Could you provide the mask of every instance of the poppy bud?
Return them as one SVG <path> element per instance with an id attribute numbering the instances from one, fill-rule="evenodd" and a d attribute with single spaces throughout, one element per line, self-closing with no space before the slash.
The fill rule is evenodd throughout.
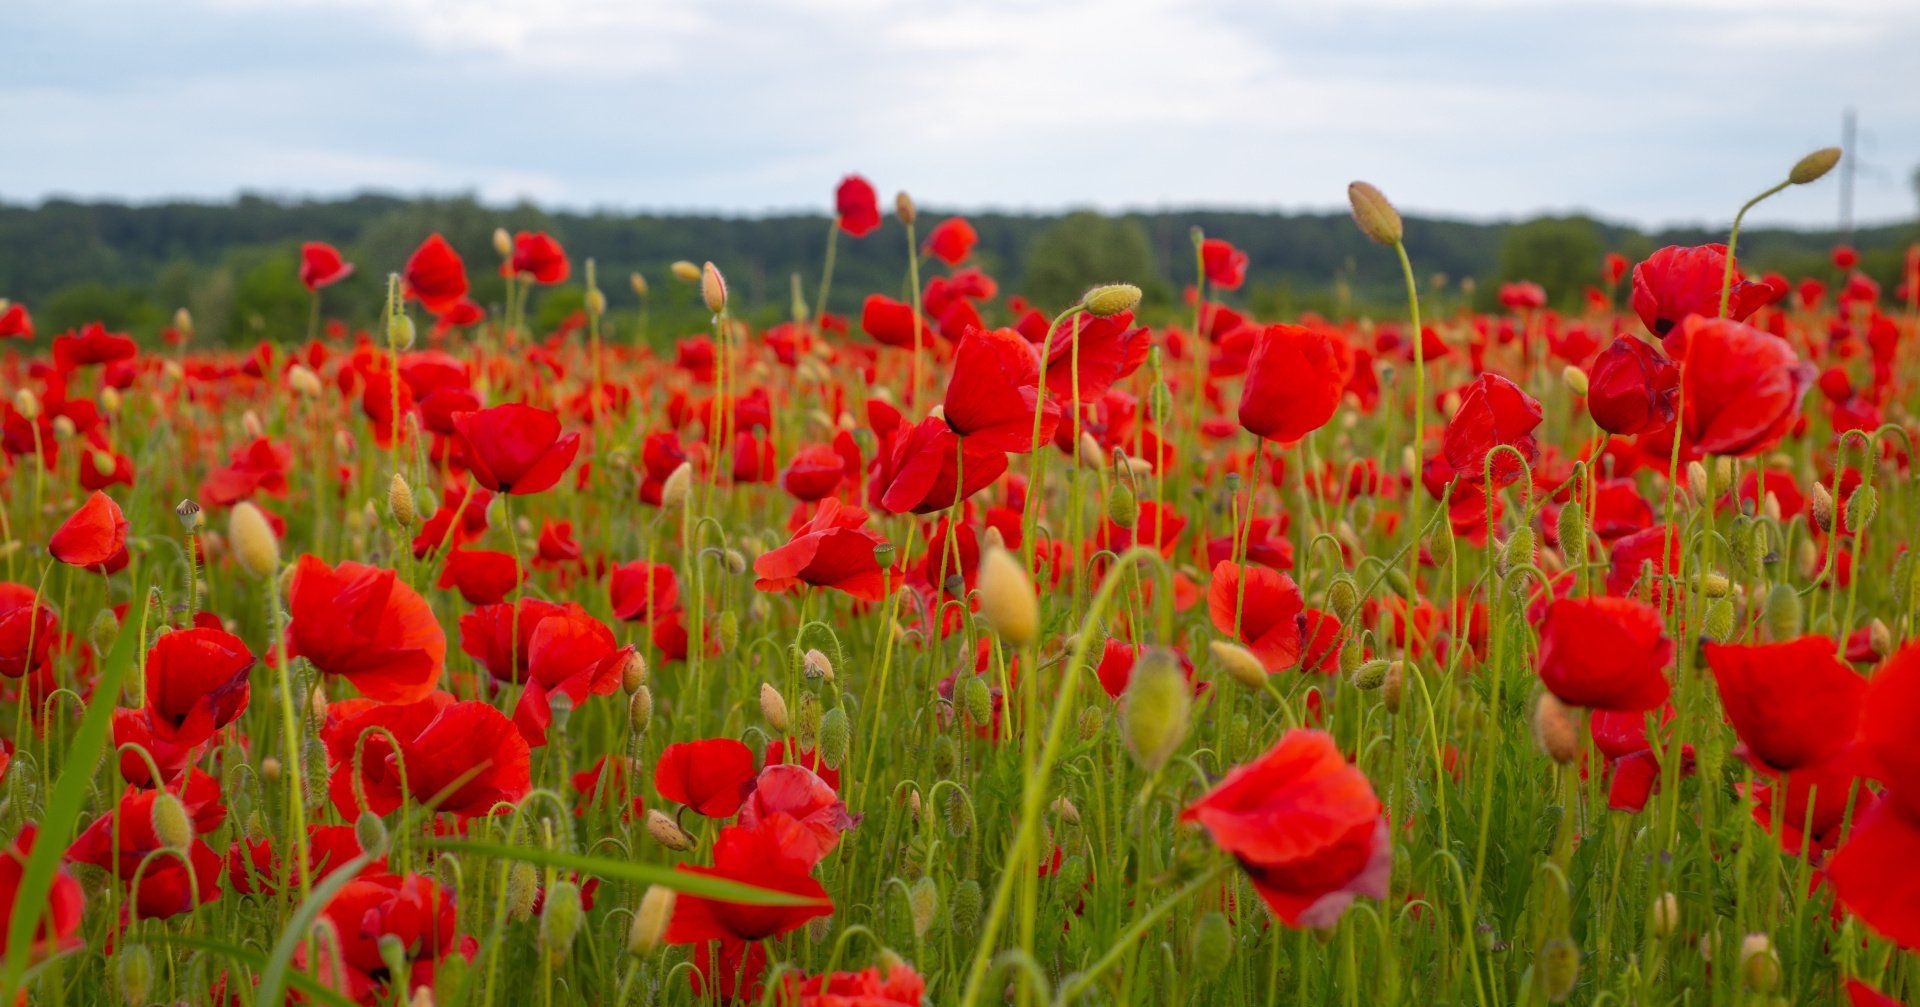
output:
<path id="1" fill-rule="evenodd" d="M 589 315 L 595 317 L 603 316 L 607 309 L 607 303 L 605 295 L 596 287 L 588 290 L 584 299 L 584 306 Z"/>
<path id="2" fill-rule="evenodd" d="M 296 364 L 288 372 L 288 385 L 295 393 L 305 397 L 316 397 L 324 390 L 320 379 L 316 373 L 304 365 Z"/>
<path id="3" fill-rule="evenodd" d="M 1739 972 L 1747 987 L 1754 992 L 1764 993 L 1773 990 L 1779 982 L 1781 969 L 1780 962 L 1767 934 L 1755 932 L 1747 935 L 1743 940 L 1739 954 Z"/>
<path id="4" fill-rule="evenodd" d="M 622 661 L 620 676 L 623 690 L 630 695 L 637 693 L 643 686 L 647 678 L 648 668 L 645 659 L 636 651 L 628 651 Z"/>
<path id="5" fill-rule="evenodd" d="M 1868 637 L 1870 645 L 1876 654 L 1885 654 L 1891 649 L 1893 642 L 1889 626 L 1882 619 L 1876 618 L 1870 622 L 1868 630 Z"/>
<path id="6" fill-rule="evenodd" d="M 990 724 L 992 716 L 992 701 L 991 690 L 984 676 L 976 675 L 968 679 L 965 688 L 965 704 L 968 715 L 974 724 L 984 726 Z"/>
<path id="7" fill-rule="evenodd" d="M 1267 682 L 1267 670 L 1253 652 L 1238 644 L 1222 640 L 1215 640 L 1207 643 L 1207 651 L 1226 673 L 1228 677 L 1249 689 L 1257 691 Z"/>
<path id="8" fill-rule="evenodd" d="M 1083 465 L 1091 468 L 1101 465 L 1105 460 L 1099 443 L 1089 432 L 1083 431 L 1080 436 L 1077 443 L 1077 460 Z"/>
<path id="9" fill-rule="evenodd" d="M 266 756 L 261 760 L 260 769 L 262 777 L 269 782 L 276 782 L 282 777 L 282 766 L 278 758 L 273 756 Z"/>
<path id="10" fill-rule="evenodd" d="M 1567 938 L 1553 938 L 1544 943 L 1539 953 L 1539 973 L 1544 991 L 1550 1002 L 1559 1003 L 1567 999 L 1577 984 L 1579 973 L 1579 949 Z"/>
<path id="11" fill-rule="evenodd" d="M 646 830 L 653 839 L 670 850 L 681 851 L 691 849 L 694 844 L 693 837 L 681 828 L 673 819 L 657 809 L 648 809 L 646 816 Z"/>
<path id="12" fill-rule="evenodd" d="M 417 336 L 417 330 L 411 317 L 402 312 L 392 315 L 388 320 L 386 332 L 389 347 L 395 351 L 412 349 Z"/>
<path id="13" fill-rule="evenodd" d="M 964 837 L 971 831 L 973 814 L 971 803 L 961 789 L 954 788 L 947 791 L 945 818 L 950 833 L 955 837 Z"/>
<path id="14" fill-rule="evenodd" d="M 638 957 L 650 954 L 660 946 L 676 902 L 675 890 L 659 885 L 650 885 L 633 915 L 628 935 L 627 950 Z"/>
<path id="15" fill-rule="evenodd" d="M 670 273 L 677 279 L 687 283 L 699 282 L 702 277 L 701 267 L 687 260 L 677 260 L 670 265 Z"/>
<path id="16" fill-rule="evenodd" d="M 190 533 L 197 531 L 204 523 L 204 511 L 198 503 L 190 499 L 183 499 L 175 508 L 175 513 L 184 530 Z"/>
<path id="17" fill-rule="evenodd" d="M 1110 284 L 1092 288 L 1082 297 L 1082 304 L 1088 313 L 1098 317 L 1108 317 L 1132 310 L 1139 304 L 1143 295 L 1139 287 L 1129 284 Z"/>
<path id="18" fill-rule="evenodd" d="M 710 261 L 703 264 L 700 275 L 702 295 L 708 309 L 717 315 L 725 309 L 727 302 L 727 292 L 723 276 L 714 264 Z"/>
<path id="19" fill-rule="evenodd" d="M 937 736 L 932 747 L 933 765 L 936 774 L 944 778 L 950 776 L 958 761 L 957 745 L 945 733 Z"/>
<path id="20" fill-rule="evenodd" d="M 912 925 L 916 938 L 924 937 L 932 925 L 939 911 L 939 893 L 937 884 L 931 876 L 922 876 L 910 889 L 908 899 Z"/>
<path id="21" fill-rule="evenodd" d="M 550 885 L 546 893 L 540 917 L 539 938 L 542 949 L 550 961 L 557 963 L 565 960 L 578 933 L 582 920 L 582 900 L 579 886 L 571 881 L 563 880 Z"/>
<path id="22" fill-rule="evenodd" d="M 1846 525 L 1849 530 L 1857 533 L 1864 530 L 1872 521 L 1877 512 L 1877 491 L 1869 484 L 1861 483 L 1849 497 L 1846 510 Z"/>
<path id="23" fill-rule="evenodd" d="M 1516 568 L 1530 564 L 1534 561 L 1535 545 L 1535 537 L 1531 527 L 1522 527 L 1515 532 L 1502 547 L 1499 556 L 1500 573 L 1504 575 Z"/>
<path id="24" fill-rule="evenodd" d="M 1156 381 L 1150 391 L 1149 404 L 1152 416 L 1157 422 L 1166 423 L 1170 421 L 1173 408 L 1172 392 L 1169 385 L 1164 381 Z"/>
<path id="25" fill-rule="evenodd" d="M 968 878 L 956 885 L 951 895 L 949 919 L 955 935 L 970 935 L 978 919 L 982 903 L 982 888 L 976 879 Z"/>
<path id="26" fill-rule="evenodd" d="M 653 708 L 653 698 L 649 688 L 642 684 L 632 690 L 629 702 L 629 719 L 631 728 L 635 734 L 644 734 L 650 725 Z"/>
<path id="27" fill-rule="evenodd" d="M 1812 152 L 1804 156 L 1794 165 L 1789 174 L 1789 181 L 1796 185 L 1805 185 L 1817 180 L 1831 171 L 1842 157 L 1843 152 L 1841 147 L 1827 147 Z"/>
<path id="28" fill-rule="evenodd" d="M 228 538 L 236 559 L 244 571 L 257 578 L 270 577 L 280 566 L 279 544 L 271 526 L 262 512 L 248 500 L 235 504 L 230 512 Z"/>
<path id="29" fill-rule="evenodd" d="M 377 855 L 387 848 L 388 840 L 388 832 L 381 818 L 370 811 L 363 811 L 354 824 L 354 833 L 356 841 L 363 852 Z"/>
<path id="30" fill-rule="evenodd" d="M 1349 674 L 1349 685 L 1367 692 L 1381 687 L 1386 679 L 1390 662 L 1385 659 L 1376 658 L 1361 664 Z"/>
<path id="31" fill-rule="evenodd" d="M 645 298 L 648 292 L 648 284 L 644 276 L 636 271 L 629 274 L 630 286 L 636 297 Z"/>
<path id="32" fill-rule="evenodd" d="M 802 691 L 797 697 L 793 722 L 793 731 L 802 748 L 817 748 L 823 717 L 823 709 L 817 696 L 809 691 Z"/>
<path id="33" fill-rule="evenodd" d="M 738 549 L 728 548 L 722 551 L 722 558 L 725 568 L 729 574 L 738 576 L 747 570 L 747 559 Z"/>
<path id="34" fill-rule="evenodd" d="M 1729 599 L 1721 597 L 1708 606 L 1703 620 L 1702 635 L 1706 639 L 1722 643 L 1731 637 L 1733 628 L 1733 608 Z"/>
<path id="35" fill-rule="evenodd" d="M 1697 500 L 1704 501 L 1708 495 L 1708 480 L 1706 467 L 1699 460 L 1689 461 L 1685 469 L 1686 485 L 1689 493 Z"/>
<path id="36" fill-rule="evenodd" d="M 505 258 L 510 257 L 513 251 L 513 244 L 511 236 L 505 228 L 496 228 L 491 237 L 493 248 L 500 257 Z"/>
<path id="37" fill-rule="evenodd" d="M 122 398 L 118 389 L 109 386 L 100 390 L 99 399 L 101 408 L 110 414 L 116 414 L 121 410 Z"/>
<path id="38" fill-rule="evenodd" d="M 40 402 L 38 397 L 31 388 L 20 388 L 16 393 L 14 399 L 14 407 L 23 419 L 30 421 L 37 419 L 40 414 Z"/>
<path id="39" fill-rule="evenodd" d="M 505 897 L 509 919 L 523 920 L 531 915 L 535 899 L 538 893 L 538 873 L 534 865 L 524 862 L 516 862 L 510 866 L 505 886 Z"/>
<path id="40" fill-rule="evenodd" d="M 436 1001 L 432 986 L 424 985 L 415 988 L 408 1002 L 408 1007 L 436 1007 Z M 447 983 L 447 988 L 454 989 L 461 989 L 465 986 L 456 979 L 449 979 L 446 973 L 436 971 L 439 981 Z"/>
<path id="41" fill-rule="evenodd" d="M 1377 187 L 1365 182 L 1355 181 L 1348 186 L 1348 193 L 1353 217 L 1360 228 L 1369 238 L 1383 245 L 1392 246 L 1400 244 L 1403 236 L 1403 225 L 1399 214 Z"/>
<path id="42" fill-rule="evenodd" d="M 1804 614 L 1799 595 L 1791 585 L 1777 582 L 1770 590 L 1765 603 L 1763 616 L 1771 638 L 1777 642 L 1795 639 L 1802 635 L 1804 623 Z"/>
<path id="43" fill-rule="evenodd" d="M 1071 825 L 1080 823 L 1080 813 L 1076 805 L 1064 794 L 1055 799 L 1049 807 L 1066 823 Z"/>
<path id="44" fill-rule="evenodd" d="M 1039 631 L 1039 606 L 1033 583 L 1020 561 L 1004 548 L 991 548 L 979 559 L 977 579 L 980 612 L 994 632 L 1008 644 L 1016 648 L 1030 645 L 1037 639 Z"/>
<path id="45" fill-rule="evenodd" d="M 389 484 L 387 501 L 390 514 L 394 521 L 403 528 L 410 528 L 416 523 L 417 515 L 412 489 L 403 476 L 396 472 L 392 477 Z"/>
<path id="46" fill-rule="evenodd" d="M 142 944 L 125 945 L 115 956 L 117 976 L 124 1003 L 129 1007 L 143 1007 L 148 1004 L 154 976 L 154 965 L 150 951 Z"/>
<path id="47" fill-rule="evenodd" d="M 1225 915 L 1216 910 L 1211 910 L 1199 916 L 1191 936 L 1191 952 L 1196 971 L 1201 976 L 1217 975 L 1226 967 L 1232 948 L 1232 928 Z"/>
<path id="48" fill-rule="evenodd" d="M 895 206 L 896 215 L 904 224 L 911 225 L 915 223 L 917 218 L 917 210 L 913 201 L 907 192 L 901 191 L 896 194 Z"/>
<path id="49" fill-rule="evenodd" d="M 1655 901 L 1652 908 L 1652 926 L 1656 935 L 1663 937 L 1670 936 L 1678 930 L 1681 920 L 1679 901 L 1675 893 L 1668 891 L 1659 896 Z"/>
<path id="50" fill-rule="evenodd" d="M 176 308 L 173 318 L 173 327 L 184 336 L 190 336 L 195 332 L 194 323 L 190 311 L 184 307 Z"/>
<path id="51" fill-rule="evenodd" d="M 833 665 L 826 655 L 817 648 L 808 650 L 803 657 L 803 671 L 806 676 L 813 679 L 823 679 L 828 682 L 833 682 L 835 678 Z"/>
<path id="52" fill-rule="evenodd" d="M 1137 663 L 1125 693 L 1125 703 L 1122 713 L 1124 737 L 1136 763 L 1149 772 L 1157 772 L 1184 740 L 1190 722 L 1192 689 L 1171 654 L 1160 647 L 1145 651 Z"/>
<path id="53" fill-rule="evenodd" d="M 1584 509 L 1579 502 L 1574 501 L 1561 508 L 1557 518 L 1557 533 L 1562 553 L 1569 556 L 1584 555 L 1586 546 L 1586 522 Z"/>
<path id="54" fill-rule="evenodd" d="M 1534 737 L 1539 750 L 1550 757 L 1555 763 L 1563 765 L 1570 763 L 1579 752 L 1578 726 L 1570 709 L 1551 692 L 1543 692 L 1536 704 L 1532 721 Z"/>
<path id="55" fill-rule="evenodd" d="M 1822 532 L 1832 532 L 1835 507 L 1833 497 L 1824 484 L 1813 482 L 1809 498 L 1809 505 L 1814 523 Z"/>
<path id="56" fill-rule="evenodd" d="M 1097 707 L 1089 705 L 1081 708 L 1076 721 L 1076 733 L 1081 741 L 1090 741 L 1097 737 L 1105 726 L 1106 713 Z"/>
<path id="57" fill-rule="evenodd" d="M 1402 697 L 1404 681 L 1404 662 L 1397 660 L 1389 662 L 1380 687 L 1382 701 L 1389 711 L 1394 712 L 1398 711 Z"/>
<path id="58" fill-rule="evenodd" d="M 1123 480 L 1116 480 L 1113 490 L 1109 493 L 1107 505 L 1107 514 L 1110 521 L 1117 527 L 1130 530 L 1137 524 L 1139 506 L 1136 498 L 1129 484 Z"/>
<path id="59" fill-rule="evenodd" d="M 849 717 L 844 708 L 837 706 L 826 711 L 821 721 L 818 753 L 822 762 L 827 768 L 837 770 L 843 765 L 850 751 L 851 726 Z"/>
<path id="60" fill-rule="evenodd" d="M 661 507 L 670 511 L 684 507 L 690 494 L 692 473 L 690 462 L 681 462 L 663 482 L 661 492 Z"/>
<path id="61" fill-rule="evenodd" d="M 788 727 L 788 713 L 785 701 L 779 690 L 769 683 L 763 682 L 760 689 L 760 707 L 763 717 L 775 731 L 784 734 Z"/>
<path id="62" fill-rule="evenodd" d="M 1563 382 L 1570 391 L 1579 396 L 1587 396 L 1589 389 L 1589 381 L 1587 373 L 1576 365 L 1569 364 L 1562 371 Z"/>
<path id="63" fill-rule="evenodd" d="M 193 828 L 183 803 L 174 793 L 163 790 L 157 795 L 151 808 L 151 823 L 153 831 L 163 847 L 174 850 L 186 850 L 195 838 Z"/>

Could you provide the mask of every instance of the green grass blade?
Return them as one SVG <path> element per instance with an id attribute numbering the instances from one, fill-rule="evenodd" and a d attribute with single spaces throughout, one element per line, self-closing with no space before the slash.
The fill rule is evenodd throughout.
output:
<path id="1" fill-rule="evenodd" d="M 678 871 L 659 865 L 588 856 L 564 852 L 516 847 L 497 843 L 445 840 L 428 842 L 431 848 L 449 852 L 525 862 L 537 865 L 587 873 L 607 879 L 660 885 L 682 894 L 739 904 L 774 906 L 809 906 L 823 904 L 820 900 L 801 895 L 758 887 L 711 876 Z"/>

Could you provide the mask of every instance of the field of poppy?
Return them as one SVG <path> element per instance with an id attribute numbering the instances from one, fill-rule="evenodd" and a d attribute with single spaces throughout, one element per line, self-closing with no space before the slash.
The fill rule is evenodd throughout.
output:
<path id="1" fill-rule="evenodd" d="M 1746 275 L 1737 241 L 1602 260 L 1582 312 L 1552 311 L 1538 285 L 1507 284 L 1495 313 L 1425 313 L 1395 208 L 1370 184 L 1348 189 L 1355 223 L 1406 276 L 1404 316 L 1260 321 L 1234 305 L 1248 257 L 1196 230 L 1186 304 L 1151 305 L 1121 276 L 1068 304 L 1027 304 L 975 265 L 966 219 L 929 220 L 853 175 L 840 182 L 814 297 L 768 328 L 737 320 L 720 261 L 610 284 L 548 234 L 500 232 L 484 267 L 431 234 L 404 263 L 351 263 L 320 242 L 301 250 L 313 322 L 247 352 L 198 347 L 186 313 L 150 344 L 99 325 L 36 333 L 29 305 L 1 303 L 0 838 L 0 1000 L 44 1004 L 1445 1004 L 1920 1003 L 1920 566 L 1906 546 L 1920 525 L 1914 470 L 1920 247 L 1886 292 L 1839 247 L 1825 276 Z M 708 331 L 652 335 L 615 325 L 609 307 L 663 284 L 696 285 L 712 317 Z M 897 241 L 901 284 L 888 294 L 831 287 L 836 246 Z M 326 290 L 356 269 L 391 271 L 384 318 L 333 319 Z M 585 310 L 554 332 L 529 328 L 529 305 L 558 285 L 583 286 Z M 1841 152 L 1820 150 L 1750 203 L 1825 175 Z M 506 278 L 504 304 L 474 303 L 470 268 Z"/>

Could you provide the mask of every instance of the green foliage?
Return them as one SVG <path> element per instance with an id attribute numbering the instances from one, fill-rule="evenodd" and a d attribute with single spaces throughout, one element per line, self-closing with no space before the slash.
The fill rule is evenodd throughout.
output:
<path id="1" fill-rule="evenodd" d="M 1530 281 L 1540 284 L 1546 291 L 1552 304 L 1564 307 L 1575 303 L 1586 286 L 1597 284 L 1606 248 L 1598 224 L 1590 218 L 1576 216 L 1533 220 L 1507 228 L 1501 240 L 1498 275 L 1500 282 Z M 1482 290 L 1482 297 L 1493 299 L 1498 292 L 1490 285 Z"/>
<path id="2" fill-rule="evenodd" d="M 1021 289 L 1050 312 L 1072 304 L 1089 288 L 1102 283 L 1129 282 L 1144 287 L 1158 275 L 1145 229 L 1135 219 L 1109 217 L 1085 211 L 1069 214 L 1036 234 L 1028 247 Z"/>

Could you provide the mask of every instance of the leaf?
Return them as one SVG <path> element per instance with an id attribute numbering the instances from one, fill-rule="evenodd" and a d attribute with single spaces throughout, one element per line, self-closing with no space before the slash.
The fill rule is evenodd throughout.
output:
<path id="1" fill-rule="evenodd" d="M 347 884 L 354 880 L 364 868 L 385 851 L 363 852 L 328 874 L 301 903 L 282 931 L 261 973 L 259 1004 L 277 1004 L 282 1002 L 284 989 L 291 978 L 288 971 L 293 953 L 307 934 L 315 918 Z"/>
<path id="2" fill-rule="evenodd" d="M 685 895 L 744 905 L 787 906 L 809 906 L 821 904 L 819 900 L 796 894 L 758 887 L 715 877 L 679 871 L 659 865 L 483 842 L 448 840 L 436 840 L 427 842 L 428 847 L 443 851 L 516 861 L 596 875 L 607 879 L 659 885 Z"/>

